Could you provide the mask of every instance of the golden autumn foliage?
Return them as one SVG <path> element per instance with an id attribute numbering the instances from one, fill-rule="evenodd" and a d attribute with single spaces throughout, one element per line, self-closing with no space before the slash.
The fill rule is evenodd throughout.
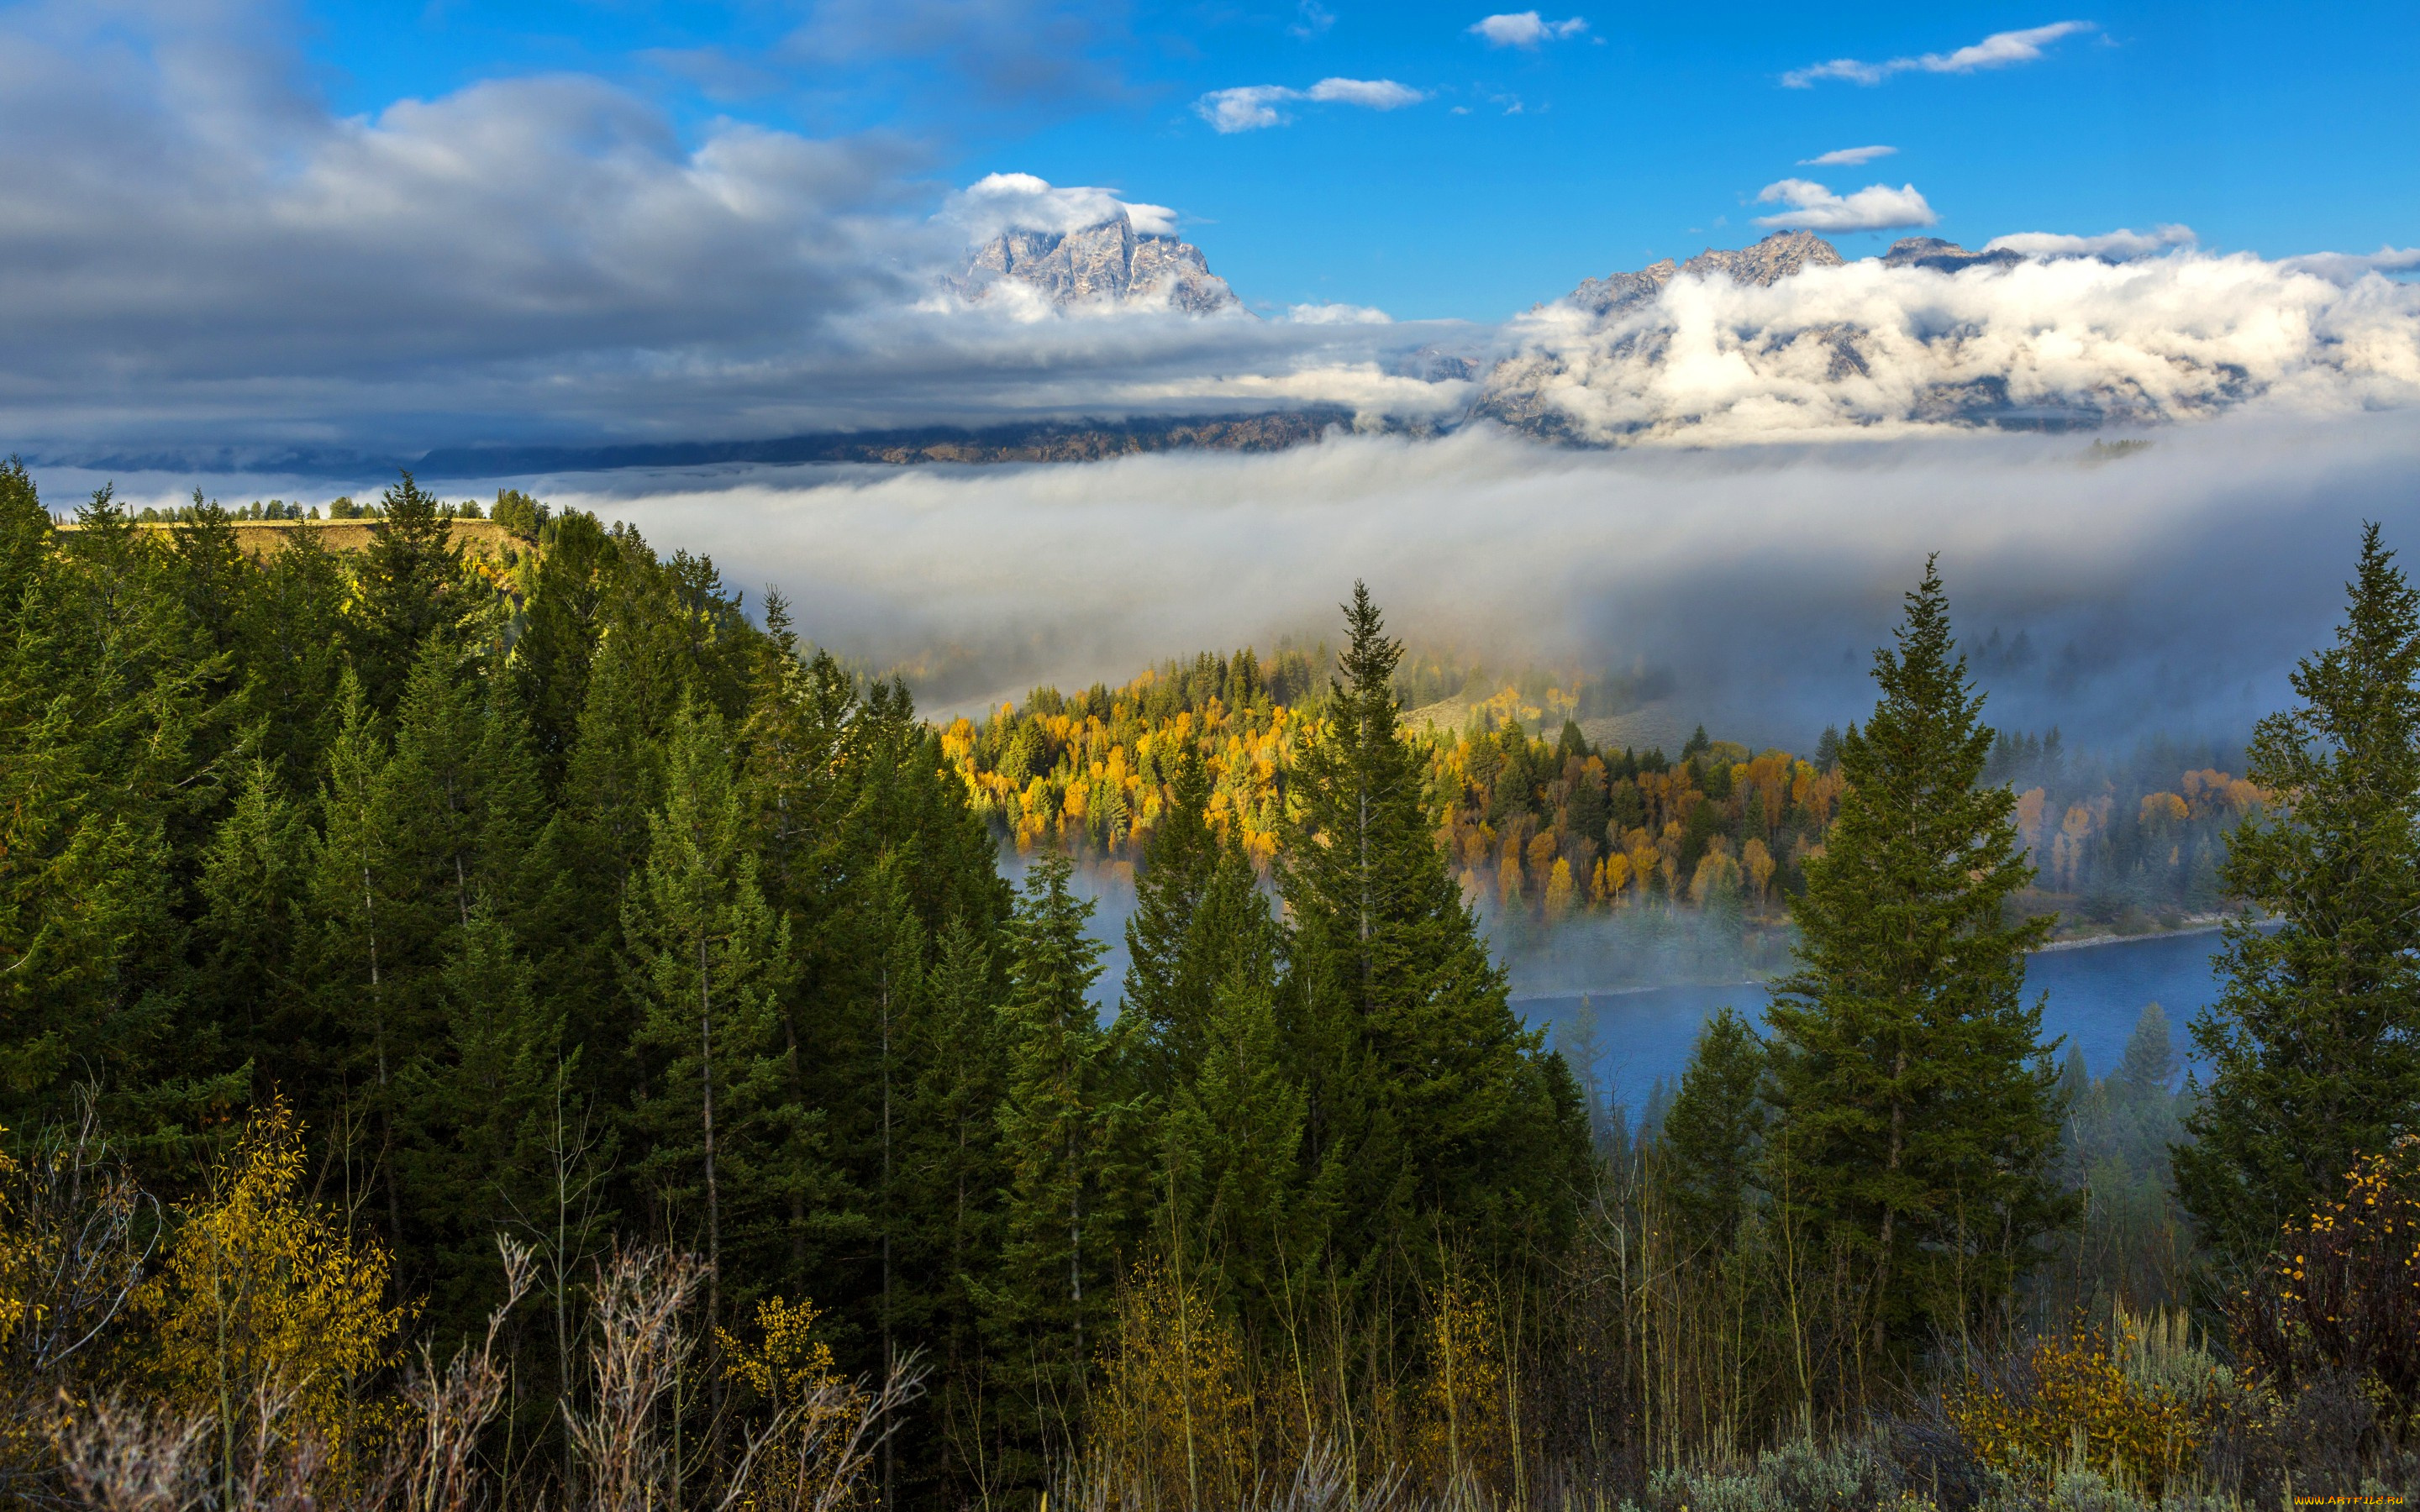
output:
<path id="1" fill-rule="evenodd" d="M 1425 1336 L 1427 1372 L 1419 1454 L 1433 1476 L 1441 1483 L 1501 1487 L 1510 1462 L 1509 1402 L 1502 1336 L 1492 1306 L 1468 1277 L 1450 1271 L 1434 1296 Z"/>
<path id="2" fill-rule="evenodd" d="M 752 1342 L 717 1325 L 713 1332 L 723 1357 L 725 1378 L 746 1384 L 758 1400 L 779 1413 L 804 1402 L 845 1397 L 847 1410 L 855 1411 L 857 1392 L 842 1384 L 830 1346 L 813 1335 L 822 1312 L 809 1300 L 793 1304 L 777 1295 L 757 1304 Z"/>
<path id="3" fill-rule="evenodd" d="M 2171 1385 L 2129 1370 L 2124 1357 L 2143 1343 L 2143 1322 L 2118 1311 L 2115 1348 L 2108 1329 L 2086 1328 L 2037 1339 L 2013 1379 L 1973 1381 L 1950 1397 L 1947 1413 L 1970 1450 L 1985 1464 L 2022 1481 L 2047 1488 L 2064 1470 L 2086 1469 L 2155 1499 L 2193 1463 L 2203 1428 L 2195 1402 Z"/>
<path id="4" fill-rule="evenodd" d="M 1156 1261 L 1135 1269 L 1119 1299 L 1117 1343 L 1100 1361 L 1100 1381 L 1092 1403 L 1091 1454 L 1105 1484 L 1152 1489 L 1161 1504 L 1201 1508 L 1242 1505 L 1255 1485 L 1253 1452 L 1257 1438 L 1244 1350 L 1232 1323 L 1219 1316 L 1202 1291 Z"/>
<path id="5" fill-rule="evenodd" d="M 20 1165 L 6 1148 L 7 1126 L 0 1126 L 0 1350 L 14 1340 L 35 1304 L 36 1277 L 43 1263 L 42 1247 L 21 1208 L 18 1188 L 22 1175 Z"/>
<path id="6" fill-rule="evenodd" d="M 2240 1347 L 2257 1377 L 2283 1394 L 2317 1379 L 2357 1381 L 2384 1421 L 2399 1428 L 2420 1419 L 2420 1141 L 2407 1135 L 2387 1152 L 2362 1156 L 2346 1177 L 2343 1196 L 2322 1203 L 2305 1218 L 2286 1224 L 2270 1264 L 2228 1300 L 2228 1319 Z"/>
<path id="7" fill-rule="evenodd" d="M 1802 863 L 1821 851 L 1846 788 L 1842 773 L 1780 749 L 1703 740 L 1672 760 L 1659 750 L 1591 748 L 1576 728 L 1559 725 L 1579 706 L 1543 681 L 1527 690 L 1450 701 L 1464 727 L 1414 724 L 1409 733 L 1425 757 L 1437 841 L 1470 904 L 1550 923 L 1641 905 L 1743 907 L 1750 933 L 1777 925 L 1802 884 Z M 1209 822 L 1267 871 L 1288 826 L 1288 784 L 1295 763 L 1319 736 L 1324 672 L 1295 652 L 1283 675 L 1262 676 L 1249 651 L 1169 664 L 1120 687 L 1064 696 L 1047 687 L 979 719 L 958 717 L 940 732 L 940 750 L 996 834 L 1020 850 L 1055 849 L 1113 868 L 1133 863 L 1171 798 L 1172 774 L 1187 748 L 1200 749 L 1212 779 Z M 2083 893 L 2136 866 L 2133 834 L 2146 831 L 2158 841 L 2148 860 L 2165 893 L 2149 906 L 2206 909 L 2225 827 L 2267 798 L 2256 786 L 2215 768 L 2185 769 L 2158 792 L 2118 791 L 2098 768 L 2078 768 L 2019 791 L 2015 817 L 2045 893 Z"/>
<path id="8" fill-rule="evenodd" d="M 2139 804 L 2139 821 L 2146 825 L 2166 823 L 2180 823 L 2188 817 L 2189 807 L 2183 798 L 2172 793 L 2162 792 L 2144 795 Z"/>
<path id="9" fill-rule="evenodd" d="M 374 1373 L 395 1363 L 405 1309 L 387 1304 L 389 1257 L 374 1240 L 353 1236 L 302 1192 L 304 1154 L 302 1134 L 281 1099 L 256 1114 L 231 1155 L 212 1171 L 202 1196 L 179 1210 L 163 1270 L 138 1293 L 137 1308 L 152 1326 L 147 1365 L 170 1404 L 211 1417 L 225 1434 L 265 1396 L 287 1399 L 287 1411 L 318 1434 L 340 1467 L 365 1432 L 378 1427 L 377 1410 L 362 1402 L 361 1388 Z"/>

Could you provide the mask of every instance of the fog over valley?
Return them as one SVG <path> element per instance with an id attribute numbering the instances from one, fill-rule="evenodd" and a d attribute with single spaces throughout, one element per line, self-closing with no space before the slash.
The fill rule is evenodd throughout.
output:
<path id="1" fill-rule="evenodd" d="M 1974 434 L 1882 443 L 1613 453 L 1550 448 L 1481 426 L 1436 440 L 1344 436 L 1268 455 L 1186 452 L 1072 466 L 641 470 L 509 481 L 556 502 L 632 522 L 659 548 L 705 553 L 756 605 L 768 585 L 788 596 L 801 634 L 871 669 L 901 670 L 929 711 L 980 710 L 1040 684 L 1121 683 L 1165 656 L 1331 636 L 1333 607 L 1357 578 L 1368 580 L 1401 635 L 1511 671 L 1532 665 L 1666 687 L 1684 727 L 1700 719 L 1732 738 L 1807 748 L 1824 723 L 1845 723 L 1871 700 L 1866 665 L 1929 551 L 1939 551 L 1962 641 L 1998 724 L 2118 745 L 2157 733 L 2241 740 L 2338 608 L 2346 548 L 2365 518 L 2408 529 L 2420 500 L 2420 429 L 2392 413 L 2319 422 L 2238 419 L 2109 436 Z M 316 499 L 325 481 L 232 476 L 207 480 L 229 502 L 258 492 Z M 175 504 L 189 477 L 134 474 L 117 479 L 132 501 Z M 46 470 L 61 491 L 98 485 L 100 472 Z M 436 486 L 445 494 L 491 495 L 489 480 Z"/>

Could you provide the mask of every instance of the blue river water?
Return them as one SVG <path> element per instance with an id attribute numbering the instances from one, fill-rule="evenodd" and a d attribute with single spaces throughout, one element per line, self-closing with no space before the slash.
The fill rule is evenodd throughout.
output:
<path id="1" fill-rule="evenodd" d="M 2221 939 L 2215 932 L 2163 935 L 2043 952 L 2028 960 L 2026 995 L 2044 995 L 2043 1037 L 2065 1040 L 2056 1052 L 2063 1060 L 2070 1045 L 2082 1049 L 2088 1071 L 2097 1077 L 2115 1068 L 2146 1004 L 2157 1000 L 2166 1013 L 2180 1054 L 2186 1051 L 2185 1026 L 2216 994 L 2211 957 Z M 1688 986 L 1599 994 L 1516 997 L 1513 1006 L 1533 1026 L 1547 1026 L 1552 1041 L 1576 1058 L 1591 1058 L 1607 1089 L 1631 1109 L 1642 1108 L 1658 1080 L 1678 1081 L 1702 1021 L 1728 1004 L 1754 1021 L 1760 1016 L 1767 995 L 1758 983 L 1726 986 Z"/>

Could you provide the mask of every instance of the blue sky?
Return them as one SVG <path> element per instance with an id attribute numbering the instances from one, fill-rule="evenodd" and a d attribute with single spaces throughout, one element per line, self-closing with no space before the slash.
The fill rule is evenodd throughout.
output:
<path id="1" fill-rule="evenodd" d="M 814 136 L 892 135 L 907 155 L 910 198 L 996 172 L 1027 172 L 1174 208 L 1217 270 L 1259 306 L 1321 300 L 1377 305 L 1399 317 L 1496 318 L 1597 273 L 1755 239 L 1761 188 L 1797 176 L 1842 193 L 1913 183 L 1940 219 L 1932 233 L 1976 245 L 1998 234 L 2188 224 L 2210 248 L 2283 255 L 2408 244 L 2420 235 L 2420 155 L 2411 151 L 2412 99 L 2420 80 L 2420 12 L 2408 5 L 2009 7 L 1734 5 L 1718 8 L 1546 8 L 1540 19 L 1586 23 L 1529 46 L 1497 46 L 1469 31 L 1487 6 L 1395 3 L 1137 5 L 953 0 L 825 5 L 658 6 L 618 1 L 400 5 L 316 0 L 287 31 L 313 85 L 339 114 L 375 115 L 398 99 L 438 97 L 486 80 L 566 72 L 596 75 L 653 99 L 680 131 L 699 136 L 734 118 Z M 1297 100 L 1280 127 L 1221 134 L 1194 107 L 1205 93 L 1255 85 L 1304 90 L 1327 78 L 1396 82 L 1424 98 L 1393 110 Z M 1838 78 L 1787 88 L 1785 75 L 1828 60 L 1942 57 L 1992 35 L 2065 22 L 2088 25 L 2041 45 L 2037 60 L 1949 73 L 1907 68 L 1872 85 Z M 1820 153 L 1871 145 L 1898 151 L 1863 166 L 1800 167 Z M 1837 236 L 1853 256 L 1904 232 Z"/>

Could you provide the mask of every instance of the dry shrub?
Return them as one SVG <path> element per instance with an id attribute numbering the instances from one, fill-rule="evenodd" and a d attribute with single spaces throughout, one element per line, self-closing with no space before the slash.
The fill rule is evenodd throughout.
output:
<path id="1" fill-rule="evenodd" d="M 498 1241 L 505 1276 L 505 1298 L 492 1314 L 477 1351 L 462 1347 L 442 1370 L 436 1366 L 426 1344 L 405 1387 L 403 1408 L 371 1501 L 401 1512 L 460 1512 L 483 1504 L 488 1481 L 478 1457 L 480 1439 L 497 1414 L 507 1386 L 505 1369 L 496 1359 L 496 1341 L 509 1314 L 528 1291 L 534 1273 L 530 1249 L 506 1239 Z"/>
<path id="2" fill-rule="evenodd" d="M 54 1483 L 54 1441 L 86 1396 L 94 1365 L 105 1356 L 151 1256 L 160 1210 L 100 1137 L 87 1103 L 80 1128 L 38 1139 L 21 1161 L 0 1147 L 0 1504 L 41 1498 Z"/>
<path id="3" fill-rule="evenodd" d="M 676 1463 L 659 1418 L 664 1398 L 672 1392 L 690 1347 L 680 1319 L 705 1277 L 696 1260 L 658 1248 L 620 1249 L 600 1268 L 592 1293 L 596 1337 L 590 1352 L 593 1380 L 590 1412 L 566 1412 L 581 1485 L 581 1504 L 596 1512 L 642 1512 L 676 1504 L 675 1481 Z"/>

